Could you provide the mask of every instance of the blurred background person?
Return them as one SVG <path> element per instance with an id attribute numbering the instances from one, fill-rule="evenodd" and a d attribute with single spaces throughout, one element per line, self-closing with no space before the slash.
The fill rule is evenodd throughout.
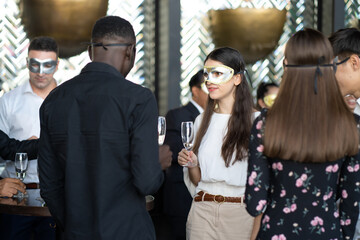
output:
<path id="1" fill-rule="evenodd" d="M 191 206 L 192 198 L 184 183 L 183 174 L 183 167 L 177 164 L 177 155 L 184 146 L 183 145 L 181 137 L 181 122 L 190 121 L 194 121 L 199 114 L 203 112 L 209 95 L 202 89 L 203 82 L 204 83 L 203 70 L 199 70 L 189 81 L 189 86 L 191 93 L 191 99 L 186 105 L 175 109 L 169 110 L 166 116 L 166 131 L 165 144 L 169 145 L 172 152 L 172 165 L 165 171 L 165 179 L 163 191 L 163 211 L 170 223 L 171 229 L 171 240 L 186 240 L 186 220 Z"/>
<path id="2" fill-rule="evenodd" d="M 258 86 L 257 90 L 257 94 L 256 99 L 257 99 L 256 106 L 259 111 L 264 108 L 269 108 L 274 102 L 276 97 L 279 90 L 279 88 L 278 84 L 271 82 L 269 83 L 263 82 Z"/>

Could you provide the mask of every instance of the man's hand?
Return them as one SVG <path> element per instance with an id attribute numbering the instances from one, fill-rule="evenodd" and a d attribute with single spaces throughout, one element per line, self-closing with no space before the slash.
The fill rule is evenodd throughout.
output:
<path id="1" fill-rule="evenodd" d="M 161 145 L 163 146 L 159 146 L 159 161 L 161 165 L 162 170 L 164 170 L 171 166 L 172 158 L 172 151 L 171 151 L 169 146 L 167 145 Z"/>
<path id="2" fill-rule="evenodd" d="M 15 193 L 16 195 L 18 190 L 24 193 L 26 188 L 24 183 L 22 183 L 19 179 L 9 178 L 5 178 L 1 180 L 0 181 L 0 196 L 3 197 L 12 197 Z"/>

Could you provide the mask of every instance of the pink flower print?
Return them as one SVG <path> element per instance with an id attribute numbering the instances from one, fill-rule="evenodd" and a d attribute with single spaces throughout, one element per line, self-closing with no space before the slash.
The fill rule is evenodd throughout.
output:
<path id="1" fill-rule="evenodd" d="M 263 152 L 264 148 L 264 146 L 262 144 L 258 146 L 257 149 L 258 152 Z"/>
<path id="2" fill-rule="evenodd" d="M 322 226 L 321 231 L 324 232 L 325 232 L 325 230 Z"/>
<path id="3" fill-rule="evenodd" d="M 359 164 L 356 164 L 354 167 L 354 172 L 357 172 L 359 169 Z"/>
<path id="4" fill-rule="evenodd" d="M 256 208 L 257 211 L 261 211 L 266 204 L 268 202 L 265 200 L 260 200 Z"/>
<path id="5" fill-rule="evenodd" d="M 254 171 L 252 171 L 250 177 L 254 179 L 257 177 L 257 173 Z"/>
<path id="6" fill-rule="evenodd" d="M 312 219 L 314 220 L 311 220 L 311 224 L 312 226 L 316 226 L 318 224 L 316 220 Z"/>
<path id="7" fill-rule="evenodd" d="M 303 180 L 302 182 L 301 178 L 300 178 L 296 180 L 296 187 L 301 187 L 303 184 Z"/>
<path id="8" fill-rule="evenodd" d="M 275 163 L 272 164 L 272 169 L 275 169 L 273 170 L 277 169 L 277 164 Z"/>
<path id="9" fill-rule="evenodd" d="M 284 197 L 286 195 L 286 191 L 283 189 L 282 191 L 281 189 L 280 197 Z"/>
<path id="10" fill-rule="evenodd" d="M 331 198 L 331 197 L 333 193 L 331 190 L 329 193 L 323 196 L 323 200 L 325 201 Z"/>
<path id="11" fill-rule="evenodd" d="M 311 225 L 314 226 L 319 225 L 323 225 L 323 220 L 317 216 L 315 217 L 314 218 L 311 222 Z"/>
<path id="12" fill-rule="evenodd" d="M 340 225 L 343 225 L 341 226 L 345 225 L 345 221 L 344 220 L 340 220 Z"/>
<path id="13" fill-rule="evenodd" d="M 291 209 L 289 207 L 285 207 L 283 210 L 283 212 L 287 214 L 291 212 Z"/>
<path id="14" fill-rule="evenodd" d="M 317 221 L 318 221 L 319 225 L 323 225 L 323 220 L 319 217 L 316 216 L 314 219 Z"/>
<path id="15" fill-rule="evenodd" d="M 354 168 L 352 166 L 348 166 L 347 169 L 349 172 L 354 172 Z"/>
<path id="16" fill-rule="evenodd" d="M 300 178 L 302 181 L 306 181 L 307 177 L 307 175 L 306 174 L 302 174 Z"/>
<path id="17" fill-rule="evenodd" d="M 333 166 L 332 165 L 328 165 L 330 166 L 326 167 L 326 172 L 332 172 Z"/>
<path id="18" fill-rule="evenodd" d="M 265 215 L 262 221 L 263 225 L 264 224 L 267 222 L 269 222 L 270 218 L 268 215 Z"/>
<path id="19" fill-rule="evenodd" d="M 276 235 L 272 236 L 271 240 L 286 240 L 286 238 L 284 234 L 279 234 L 281 235 Z"/>
<path id="20" fill-rule="evenodd" d="M 291 212 L 293 212 L 297 209 L 297 205 L 295 203 L 293 204 L 292 204 L 290 208 Z"/>
<path id="21" fill-rule="evenodd" d="M 255 186 L 254 191 L 256 191 L 256 192 L 260 190 L 257 186 L 256 188 Z"/>
<path id="22" fill-rule="evenodd" d="M 251 176 L 248 178 L 248 182 L 249 186 L 252 186 L 254 183 L 253 178 Z"/>
<path id="23" fill-rule="evenodd" d="M 334 212 L 334 217 L 337 218 L 339 217 L 339 212 L 337 211 Z"/>
<path id="24" fill-rule="evenodd" d="M 279 236 L 279 240 L 286 240 L 286 236 L 285 238 L 284 234 L 280 234 Z"/>
<path id="25" fill-rule="evenodd" d="M 319 204 L 317 202 L 313 202 L 312 204 L 313 206 L 317 206 Z"/>
<path id="26" fill-rule="evenodd" d="M 330 191 L 328 195 L 328 198 L 332 198 L 331 197 L 333 193 L 333 191 Z"/>
<path id="27" fill-rule="evenodd" d="M 258 139 L 259 138 L 262 138 L 261 134 L 257 134 Z"/>
<path id="28" fill-rule="evenodd" d="M 302 189 L 303 194 L 304 193 L 307 193 L 307 190 L 306 189 Z"/>
<path id="29" fill-rule="evenodd" d="M 337 172 L 339 167 L 338 168 L 338 164 L 335 164 L 332 169 L 332 172 Z"/>
<path id="30" fill-rule="evenodd" d="M 262 128 L 263 122 L 264 121 L 259 120 L 261 121 L 258 121 L 256 125 L 256 129 L 259 130 Z"/>
<path id="31" fill-rule="evenodd" d="M 351 220 L 350 219 L 346 219 L 345 224 L 346 225 L 350 225 L 351 224 Z"/>
<path id="32" fill-rule="evenodd" d="M 280 171 L 283 170 L 283 166 L 282 163 L 278 162 L 276 165 L 278 170 Z"/>

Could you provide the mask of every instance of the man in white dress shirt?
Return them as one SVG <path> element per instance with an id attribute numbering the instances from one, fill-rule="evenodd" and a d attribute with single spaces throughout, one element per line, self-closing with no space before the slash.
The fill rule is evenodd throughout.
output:
<path id="1" fill-rule="evenodd" d="M 24 140 L 34 136 L 39 137 L 40 133 L 39 110 L 42 103 L 47 96 L 57 85 L 53 76 L 58 67 L 58 46 L 54 39 L 47 37 L 39 37 L 33 39 L 29 45 L 27 62 L 27 66 L 29 70 L 29 81 L 9 92 L 0 98 L 0 129 L 10 137 L 15 139 Z M 42 239 L 47 240 L 55 238 L 54 228 L 49 227 L 49 223 L 53 224 L 52 218 L 36 217 L 26 217 L 20 216 L 4 215 L 2 218 L 2 223 L 0 227 L 0 239 Z M 24 180 L 25 183 L 39 183 L 37 171 L 37 160 L 29 161 L 26 176 Z M 0 177 L 4 178 L 9 177 L 16 178 L 14 164 L 14 162 L 7 160 L 5 169 Z"/>

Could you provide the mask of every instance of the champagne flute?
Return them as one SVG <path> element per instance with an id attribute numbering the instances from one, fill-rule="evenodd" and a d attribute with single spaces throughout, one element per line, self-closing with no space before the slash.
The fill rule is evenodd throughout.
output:
<path id="1" fill-rule="evenodd" d="M 165 139 L 166 129 L 166 121 L 165 117 L 161 116 L 159 116 L 158 119 L 158 143 L 160 146 L 163 145 Z"/>
<path id="2" fill-rule="evenodd" d="M 15 170 L 17 178 L 23 181 L 25 178 L 28 165 L 28 158 L 27 153 L 16 153 L 15 158 Z M 13 197 L 17 198 L 24 198 L 25 196 L 22 192 L 18 190 L 18 193 Z"/>
<path id="3" fill-rule="evenodd" d="M 194 130 L 193 122 L 191 121 L 181 122 L 181 136 L 184 148 L 188 151 L 191 151 L 193 146 Z M 190 166 L 194 165 L 189 161 L 186 165 L 182 165 L 185 166 Z"/>

